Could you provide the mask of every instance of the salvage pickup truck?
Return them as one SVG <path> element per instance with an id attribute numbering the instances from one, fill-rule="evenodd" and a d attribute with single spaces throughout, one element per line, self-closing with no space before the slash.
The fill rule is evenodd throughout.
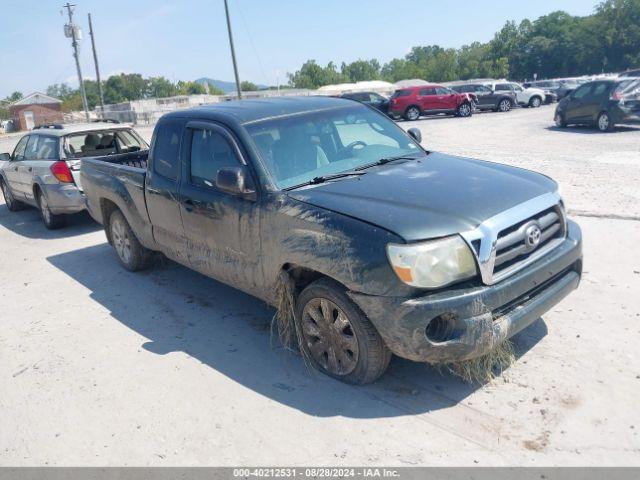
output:
<path id="1" fill-rule="evenodd" d="M 84 159 L 80 172 L 91 215 L 105 226 L 106 236 L 124 267 L 133 271 L 148 267 L 154 251 L 277 306 L 281 304 L 279 282 L 289 282 L 294 314 L 290 316 L 303 354 L 320 370 L 343 381 L 358 384 L 374 381 L 386 370 L 392 353 L 416 361 L 435 363 L 455 362 L 481 356 L 533 322 L 578 286 L 582 270 L 581 233 L 577 224 L 567 219 L 557 184 L 546 176 L 518 168 L 426 151 L 420 146 L 421 132 L 412 128 L 407 133 L 387 117 L 368 106 L 345 99 L 312 97 L 244 100 L 165 114 L 155 127 L 146 170 L 107 160 Z"/>

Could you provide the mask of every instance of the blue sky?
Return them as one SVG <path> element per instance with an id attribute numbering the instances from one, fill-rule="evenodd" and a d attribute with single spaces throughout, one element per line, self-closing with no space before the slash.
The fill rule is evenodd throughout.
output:
<path id="1" fill-rule="evenodd" d="M 374 58 L 384 61 L 404 55 L 412 46 L 434 44 L 446 47 L 457 47 L 476 40 L 487 41 L 508 20 L 534 19 L 541 15 L 560 9 L 575 15 L 591 14 L 598 0 L 538 0 L 534 2 L 493 0 L 489 2 L 430 0 L 377 1 L 325 0 L 229 0 L 241 78 L 264 84 L 286 83 L 286 72 L 294 71 L 307 59 L 312 58 L 323 64 L 331 60 L 338 62 Z M 87 25 L 87 13 L 92 13 L 102 76 L 122 72 L 138 72 L 146 76 L 162 75 L 175 80 L 190 80 L 205 76 L 225 80 L 233 80 L 224 13 L 223 0 L 76 0 L 75 16 L 84 31 L 81 53 L 82 73 L 88 78 L 95 78 Z M 18 89 L 25 94 L 46 88 L 49 84 L 65 82 L 77 85 L 70 43 L 62 34 L 66 16 L 61 15 L 63 0 L 2 0 L 0 38 L 0 99 Z"/>

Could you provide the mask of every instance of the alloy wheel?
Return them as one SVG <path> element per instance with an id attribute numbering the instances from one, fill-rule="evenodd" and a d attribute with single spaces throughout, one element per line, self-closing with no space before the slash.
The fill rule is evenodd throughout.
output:
<path id="1" fill-rule="evenodd" d="M 463 104 L 462 104 L 459 109 L 460 116 L 465 117 L 469 116 L 471 113 L 471 106 L 467 103 Z"/>
<path id="2" fill-rule="evenodd" d="M 610 127 L 610 120 L 608 114 L 604 113 L 603 113 L 599 116 L 598 121 L 598 127 L 600 131 L 607 131 Z"/>
<path id="3" fill-rule="evenodd" d="M 42 215 L 44 220 L 46 224 L 50 224 L 52 219 L 50 210 L 48 206 L 48 203 L 44 194 L 40 194 L 39 198 L 39 202 Z"/>
<path id="4" fill-rule="evenodd" d="M 536 108 L 540 107 L 541 103 L 541 99 L 537 97 L 535 97 L 532 101 L 532 105 L 535 109 Z"/>
<path id="5" fill-rule="evenodd" d="M 9 191 L 8 187 L 4 181 L 2 181 L 1 184 L 4 198 L 8 208 L 12 208 L 11 207 L 13 203 L 13 198 L 10 191 Z"/>
<path id="6" fill-rule="evenodd" d="M 499 105 L 499 107 L 500 111 L 505 112 L 509 111 L 511 108 L 511 103 L 507 100 L 502 100 Z"/>
<path id="7" fill-rule="evenodd" d="M 301 322 L 303 336 L 312 359 L 330 374 L 337 376 L 347 375 L 353 371 L 357 365 L 359 353 L 358 342 L 353 328 L 347 316 L 337 304 L 325 298 L 313 298 L 304 306 Z"/>
<path id="8" fill-rule="evenodd" d="M 418 109 L 414 107 L 410 107 L 407 112 L 407 116 L 409 120 L 416 120 L 419 118 L 420 114 Z"/>

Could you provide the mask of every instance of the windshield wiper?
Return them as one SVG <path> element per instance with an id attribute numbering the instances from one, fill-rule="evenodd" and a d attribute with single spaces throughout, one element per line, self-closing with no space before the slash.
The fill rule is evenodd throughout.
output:
<path id="1" fill-rule="evenodd" d="M 327 181 L 341 178 L 351 176 L 358 176 L 363 175 L 367 172 L 346 171 L 348 172 L 337 173 L 332 175 L 318 176 L 308 181 L 300 184 L 285 188 L 284 190 L 290 190 L 301 187 L 305 186 L 318 184 L 323 183 Z"/>
<path id="2" fill-rule="evenodd" d="M 400 160 L 415 160 L 418 158 L 414 156 L 404 155 L 399 155 L 397 156 L 389 157 L 385 157 L 380 159 L 375 162 L 357 167 L 353 170 L 359 171 L 370 168 L 375 166 L 382 165 L 392 162 Z"/>

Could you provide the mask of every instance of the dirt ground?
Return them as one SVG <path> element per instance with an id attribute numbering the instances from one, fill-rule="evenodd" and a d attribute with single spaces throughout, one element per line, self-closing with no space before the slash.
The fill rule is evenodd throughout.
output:
<path id="1" fill-rule="evenodd" d="M 540 320 L 514 338 L 519 360 L 490 386 L 473 386 L 421 364 L 394 358 L 387 374 L 373 386 L 351 387 L 305 369 L 299 358 L 271 344 L 269 326 L 273 311 L 259 301 L 170 262 L 138 274 L 121 269 L 100 228 L 85 214 L 74 217 L 67 228 L 52 233 L 44 228 L 35 209 L 11 214 L 0 202 L 0 465 L 471 465 L 638 465 L 640 461 L 640 409 L 636 408 L 640 390 L 640 252 L 640 129 L 626 128 L 607 135 L 583 129 L 555 130 L 552 126 L 553 106 L 501 114 L 479 114 L 470 119 L 434 118 L 400 125 L 421 127 L 427 148 L 517 165 L 547 173 L 560 182 L 570 212 L 584 230 L 585 274 L 580 288 Z M 17 138 L 0 138 L 0 151 L 7 151 Z"/>

